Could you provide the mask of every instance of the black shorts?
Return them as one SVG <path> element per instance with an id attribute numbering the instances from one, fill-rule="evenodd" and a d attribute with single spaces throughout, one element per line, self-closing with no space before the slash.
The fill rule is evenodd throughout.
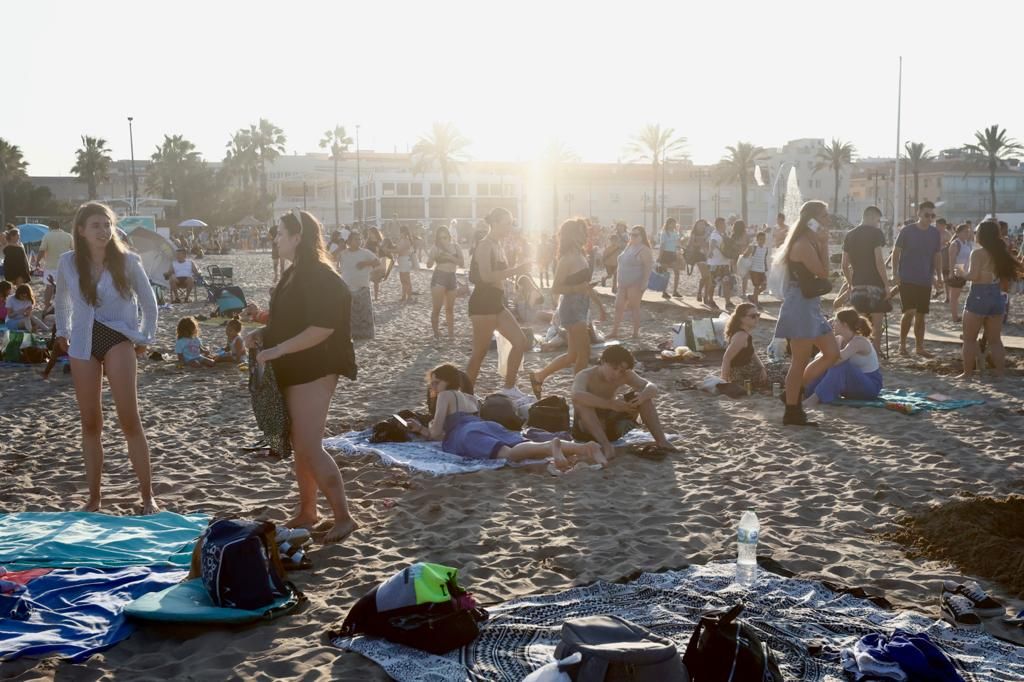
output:
<path id="1" fill-rule="evenodd" d="M 905 312 L 913 310 L 918 314 L 926 314 L 929 312 L 932 287 L 910 283 L 901 283 L 899 286 L 902 310 Z"/>
<path id="2" fill-rule="evenodd" d="M 627 413 L 601 408 L 596 408 L 597 417 L 603 425 L 605 434 L 609 441 L 613 442 L 618 440 L 634 428 L 638 428 L 638 423 Z M 572 437 L 578 441 L 591 441 L 596 438 L 587 432 L 574 416 L 571 432 Z"/>
<path id="3" fill-rule="evenodd" d="M 442 287 L 447 291 L 455 291 L 457 287 L 456 273 L 437 270 L 435 269 L 433 272 L 431 280 L 431 287 Z"/>
<path id="4" fill-rule="evenodd" d="M 470 316 L 479 315 L 496 315 L 505 309 L 504 300 L 504 293 L 502 289 L 486 284 L 479 284 L 474 287 L 468 301 L 468 313 Z"/>
<path id="5" fill-rule="evenodd" d="M 886 297 L 886 293 L 882 286 L 868 285 L 855 285 L 851 288 L 850 303 L 857 312 L 863 315 L 868 315 L 880 313 L 887 313 L 892 311 L 892 305 Z"/>
<path id="6" fill-rule="evenodd" d="M 766 277 L 766 273 L 762 272 L 754 271 L 749 271 L 749 278 L 752 284 L 757 287 L 765 286 L 767 280 Z"/>
<path id="7" fill-rule="evenodd" d="M 98 322 L 94 322 L 92 330 L 91 347 L 91 356 L 102 362 L 107 354 L 112 348 L 121 343 L 129 340 L 126 336 Z"/>
<path id="8" fill-rule="evenodd" d="M 677 263 L 677 253 L 672 251 L 659 251 L 658 263 L 663 266 L 671 268 L 675 268 Z"/>

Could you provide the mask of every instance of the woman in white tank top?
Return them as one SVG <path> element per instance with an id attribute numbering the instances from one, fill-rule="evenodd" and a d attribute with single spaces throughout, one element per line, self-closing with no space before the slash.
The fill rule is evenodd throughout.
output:
<path id="1" fill-rule="evenodd" d="M 852 309 L 846 309 L 837 313 L 833 323 L 833 329 L 840 346 L 840 361 L 829 369 L 822 377 L 809 383 L 807 389 L 809 396 L 804 402 L 805 408 L 822 403 L 828 404 L 842 397 L 861 400 L 872 400 L 878 397 L 882 387 L 882 378 L 877 352 L 870 339 L 872 328 L 869 321 Z"/>

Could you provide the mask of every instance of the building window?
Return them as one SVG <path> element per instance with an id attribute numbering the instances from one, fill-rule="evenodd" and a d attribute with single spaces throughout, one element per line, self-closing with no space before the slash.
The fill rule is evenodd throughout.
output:
<path id="1" fill-rule="evenodd" d="M 413 196 L 420 196 L 422 193 L 422 183 L 411 183 L 409 186 L 409 194 Z"/>
<path id="2" fill-rule="evenodd" d="M 516 196 L 516 190 L 514 185 L 504 185 L 505 189 L 504 194 L 506 196 Z"/>
<path id="3" fill-rule="evenodd" d="M 610 199 L 611 203 L 619 203 L 620 199 L 620 195 L 617 193 L 611 193 L 610 195 Z"/>
<path id="4" fill-rule="evenodd" d="M 477 196 L 488 196 L 488 184 L 478 183 L 477 188 Z"/>
<path id="5" fill-rule="evenodd" d="M 490 184 L 489 191 L 491 196 L 502 196 L 502 186 L 499 184 Z"/>
<path id="6" fill-rule="evenodd" d="M 470 195 L 469 184 L 467 183 L 460 183 L 458 186 L 458 194 L 461 196 L 466 196 Z"/>
<path id="7" fill-rule="evenodd" d="M 454 183 L 449 183 L 447 186 L 447 195 L 452 196 L 456 195 L 457 185 Z"/>
<path id="8" fill-rule="evenodd" d="M 383 183 L 382 188 L 382 196 L 393 196 L 395 193 L 395 183 Z"/>
<path id="9" fill-rule="evenodd" d="M 439 183 L 431 183 L 430 188 L 430 196 L 442 196 L 442 185 Z"/>
<path id="10" fill-rule="evenodd" d="M 409 193 L 409 187 L 408 183 L 399 183 L 397 185 L 396 194 L 402 196 L 407 196 Z"/>

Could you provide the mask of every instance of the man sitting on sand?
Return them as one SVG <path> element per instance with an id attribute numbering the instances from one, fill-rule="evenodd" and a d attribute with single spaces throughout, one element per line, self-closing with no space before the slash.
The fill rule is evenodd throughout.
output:
<path id="1" fill-rule="evenodd" d="M 676 448 L 669 443 L 661 426 L 654 401 L 658 394 L 657 386 L 634 373 L 635 360 L 629 350 L 620 345 L 611 345 L 603 351 L 598 365 L 580 371 L 574 379 L 572 399 L 574 410 L 572 436 L 578 440 L 594 440 L 599 443 L 606 458 L 612 458 L 615 453 L 611 442 L 620 438 L 636 426 L 637 415 L 651 433 L 659 449 L 664 452 L 677 452 Z M 620 398 L 615 394 L 622 385 L 633 389 Z"/>

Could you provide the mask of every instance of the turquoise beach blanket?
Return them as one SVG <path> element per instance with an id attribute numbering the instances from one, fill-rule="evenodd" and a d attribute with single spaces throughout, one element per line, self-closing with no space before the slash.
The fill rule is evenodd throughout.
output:
<path id="1" fill-rule="evenodd" d="M 836 401 L 835 405 L 859 408 L 864 407 L 872 407 L 889 409 L 907 414 L 914 414 L 924 411 L 949 411 L 971 406 L 984 404 L 985 400 L 961 400 L 949 398 L 943 400 L 935 399 L 939 394 L 898 390 L 883 389 L 876 400 L 863 400 L 843 399 Z"/>
<path id="2" fill-rule="evenodd" d="M 0 515 L 0 564 L 10 570 L 41 567 L 66 568 L 85 567 L 115 567 L 169 565 L 187 568 L 195 541 L 208 524 L 209 516 L 202 514 L 182 515 L 164 511 L 154 515 L 121 517 L 89 512 L 24 512 Z"/>

